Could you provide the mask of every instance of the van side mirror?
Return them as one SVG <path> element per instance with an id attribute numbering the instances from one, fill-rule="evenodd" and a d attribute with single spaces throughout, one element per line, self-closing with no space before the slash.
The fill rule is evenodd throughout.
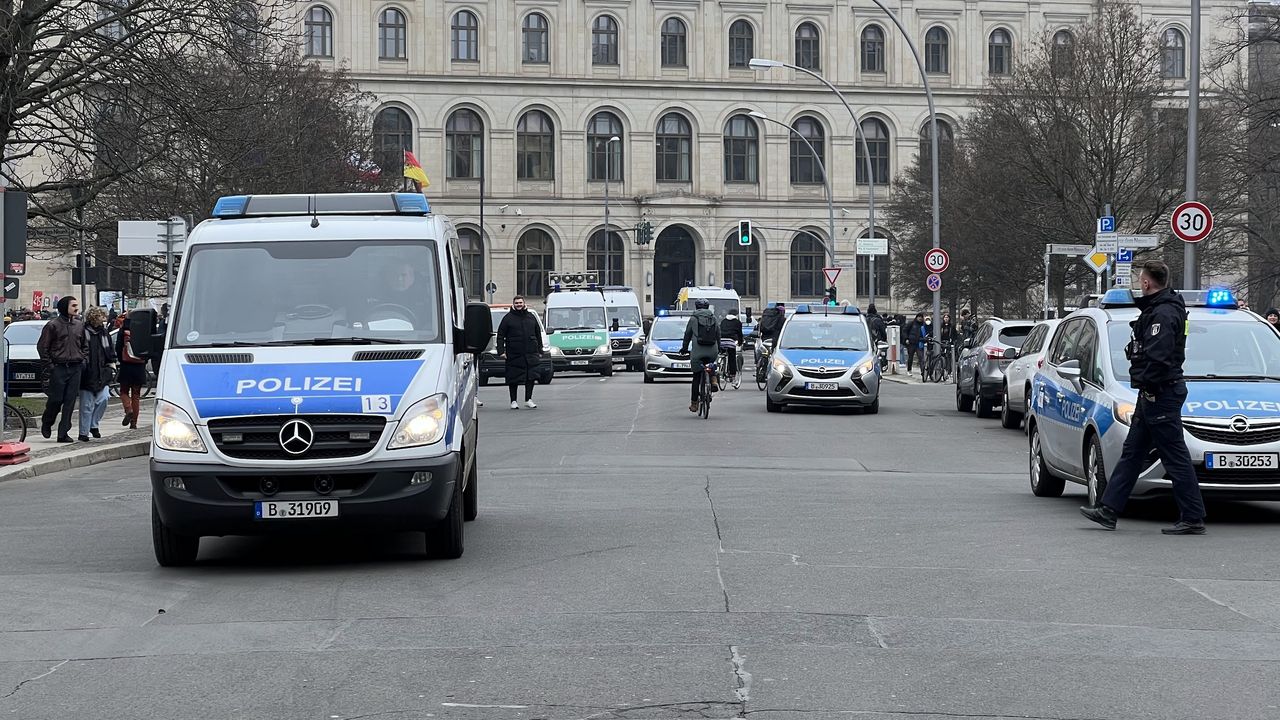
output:
<path id="1" fill-rule="evenodd" d="M 620 328 L 620 322 L 619 318 L 614 317 L 612 321 L 611 326 L 611 332 L 618 332 Z"/>
<path id="2" fill-rule="evenodd" d="M 492 324 L 492 312 L 487 304 L 478 302 L 471 302 L 466 305 L 463 321 L 462 347 L 455 347 L 456 354 L 465 352 L 475 354 L 485 350 L 494 331 Z"/>
<path id="3" fill-rule="evenodd" d="M 130 345 L 131 351 L 143 358 L 158 357 L 163 353 L 164 345 L 164 335 L 156 333 L 158 322 L 158 316 L 155 310 L 147 308 L 132 311 L 129 315 Z"/>

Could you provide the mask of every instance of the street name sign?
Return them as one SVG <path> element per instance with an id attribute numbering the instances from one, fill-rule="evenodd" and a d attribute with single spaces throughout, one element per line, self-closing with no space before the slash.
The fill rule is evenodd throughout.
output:
<path id="1" fill-rule="evenodd" d="M 865 256 L 876 255 L 888 255 L 888 238 L 878 237 L 876 238 L 861 238 L 857 240 L 857 245 L 856 254 Z"/>
<path id="2" fill-rule="evenodd" d="M 1160 239 L 1158 235 L 1118 235 L 1117 238 L 1121 248 L 1142 249 L 1153 248 L 1158 247 Z"/>
<path id="3" fill-rule="evenodd" d="M 1090 254 L 1093 250 L 1093 246 L 1085 244 L 1049 244 L 1049 254 L 1054 255 L 1059 255 L 1080 256 Z"/>

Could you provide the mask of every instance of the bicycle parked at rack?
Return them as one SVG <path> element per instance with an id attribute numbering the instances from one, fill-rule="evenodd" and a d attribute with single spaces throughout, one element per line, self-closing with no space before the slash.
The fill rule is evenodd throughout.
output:
<path id="1" fill-rule="evenodd" d="M 10 441 L 25 442 L 27 435 L 27 427 L 31 416 L 27 411 L 5 402 L 4 407 L 5 414 L 4 421 L 4 441 Z"/>
<path id="2" fill-rule="evenodd" d="M 931 380 L 936 383 L 942 383 L 948 381 L 952 373 L 954 352 L 952 343 L 929 340 L 927 347 L 927 356 L 922 369 L 922 381 L 927 383 Z"/>

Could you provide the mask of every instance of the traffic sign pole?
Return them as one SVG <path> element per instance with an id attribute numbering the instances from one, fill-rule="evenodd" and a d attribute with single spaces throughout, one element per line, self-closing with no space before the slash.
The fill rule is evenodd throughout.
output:
<path id="1" fill-rule="evenodd" d="M 1198 109 L 1200 89 L 1200 77 L 1201 5 L 1200 0 L 1191 0 L 1190 40 L 1187 87 L 1188 95 L 1186 163 L 1186 202 L 1193 202 L 1197 200 L 1198 119 Z M 1199 290 L 1199 277 L 1197 251 L 1195 243 L 1189 242 L 1184 244 L 1183 288 L 1194 290 Z"/>

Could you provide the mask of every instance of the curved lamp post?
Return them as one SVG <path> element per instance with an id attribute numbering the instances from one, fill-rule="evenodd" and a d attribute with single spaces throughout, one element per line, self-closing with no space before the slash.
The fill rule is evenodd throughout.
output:
<path id="1" fill-rule="evenodd" d="M 822 243 L 830 263 L 829 267 L 834 267 L 835 259 L 834 251 L 835 231 L 833 196 L 831 181 L 821 157 L 811 143 L 801 134 L 789 125 L 769 117 L 763 113 L 756 111 L 749 111 L 748 116 L 780 126 L 788 130 L 790 134 L 802 140 L 809 149 L 822 174 L 827 199 L 828 211 L 828 222 L 829 242 Z"/>

